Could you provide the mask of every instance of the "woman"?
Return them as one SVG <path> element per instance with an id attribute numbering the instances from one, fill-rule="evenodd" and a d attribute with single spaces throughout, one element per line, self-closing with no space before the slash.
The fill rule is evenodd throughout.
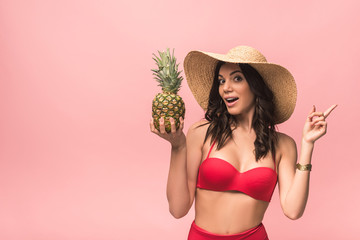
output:
<path id="1" fill-rule="evenodd" d="M 150 123 L 151 131 L 171 143 L 171 160 L 167 188 L 167 196 L 171 213 L 176 219 L 186 215 L 195 200 L 195 219 L 191 226 L 188 239 L 268 239 L 262 221 L 277 182 L 279 182 L 280 201 L 284 214 L 291 219 L 297 219 L 303 215 L 308 197 L 311 157 L 315 141 L 326 133 L 325 119 L 336 106 L 334 105 L 324 112 L 317 112 L 314 106 L 307 117 L 303 131 L 301 152 L 298 163 L 296 145 L 293 139 L 285 134 L 275 131 L 275 124 L 286 121 L 291 115 L 294 109 L 296 100 L 296 85 L 291 73 L 281 66 L 267 62 L 264 56 L 252 47 L 240 46 L 232 49 L 225 55 L 195 51 L 190 52 L 185 58 L 184 68 L 189 87 L 200 105 L 206 110 L 205 119 L 194 124 L 189 128 L 186 138 L 182 130 L 184 122 L 181 118 L 180 128 L 176 131 L 174 122 L 171 118 L 172 133 L 166 134 L 164 127 L 164 120 L 160 119 L 160 132 L 155 129 L 153 122 Z"/>

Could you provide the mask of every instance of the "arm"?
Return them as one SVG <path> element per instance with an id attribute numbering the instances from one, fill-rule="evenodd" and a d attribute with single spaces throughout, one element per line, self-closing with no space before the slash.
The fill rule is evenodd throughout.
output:
<path id="1" fill-rule="evenodd" d="M 171 147 L 171 151 L 170 164 L 167 183 L 167 187 L 166 192 L 169 205 L 169 210 L 172 215 L 176 218 L 180 218 L 186 215 L 190 208 L 190 198 L 189 189 L 187 183 L 186 160 L 187 148 L 186 143 L 186 139 L 184 134 L 182 134 L 181 144 L 179 146 L 173 145 Z"/>
<path id="2" fill-rule="evenodd" d="M 297 157 L 296 145 L 293 139 L 283 134 L 279 139 L 280 150 L 281 154 L 281 159 L 279 165 L 279 184 L 280 200 L 281 206 L 285 215 L 289 218 L 294 220 L 301 217 L 305 209 L 308 197 L 309 189 L 310 171 L 301 171 L 295 168 Z M 300 164 L 306 164 L 311 162 L 311 158 L 313 146 L 305 144 L 301 148 L 300 156 L 299 161 Z"/>
<path id="3" fill-rule="evenodd" d="M 201 133 L 203 132 L 202 127 L 197 128 L 198 124 L 195 124 L 190 128 L 186 138 L 183 132 L 183 121 L 181 118 L 181 126 L 176 132 L 174 122 L 171 118 L 172 133 L 166 134 L 163 120 L 160 120 L 160 132 L 155 129 L 153 123 L 151 123 L 151 131 L 163 138 L 171 143 L 171 152 L 170 165 L 167 184 L 167 197 L 169 205 L 169 212 L 176 218 L 180 218 L 186 215 L 192 206 L 194 200 L 196 188 L 197 172 L 201 161 L 202 151 L 201 153 L 202 146 Z"/>
<path id="4" fill-rule="evenodd" d="M 280 135 L 278 144 L 281 154 L 281 158 L 279 166 L 279 185 L 281 206 L 285 215 L 294 220 L 300 218 L 304 212 L 308 198 L 309 189 L 310 171 L 301 171 L 295 168 L 297 158 L 296 145 L 293 139 L 285 135 Z M 310 164 L 315 141 L 326 133 L 326 124 L 325 119 L 336 106 L 334 105 L 324 113 L 319 112 L 315 112 L 315 108 L 314 106 L 306 121 L 303 132 L 302 142 L 299 160 L 299 163 L 303 165 Z"/>

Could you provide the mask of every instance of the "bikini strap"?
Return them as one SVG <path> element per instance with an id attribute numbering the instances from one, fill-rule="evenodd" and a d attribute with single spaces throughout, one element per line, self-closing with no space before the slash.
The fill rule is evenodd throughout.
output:
<path id="1" fill-rule="evenodd" d="M 216 142 L 216 140 L 214 140 L 213 144 L 212 144 L 207 156 L 208 159 L 209 157 L 209 156 Z"/>

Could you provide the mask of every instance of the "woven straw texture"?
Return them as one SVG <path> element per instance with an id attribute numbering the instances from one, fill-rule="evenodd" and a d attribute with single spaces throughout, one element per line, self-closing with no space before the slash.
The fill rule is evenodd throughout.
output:
<path id="1" fill-rule="evenodd" d="M 215 68 L 218 61 L 222 61 L 232 63 L 247 63 L 257 70 L 273 93 L 275 97 L 274 101 L 276 106 L 275 113 L 275 121 L 277 124 L 285 121 L 289 119 L 294 110 L 296 104 L 297 92 L 296 84 L 293 76 L 287 69 L 279 65 L 267 62 L 266 58 L 257 50 L 248 46 L 239 46 L 232 49 L 226 54 L 220 54 L 198 51 L 192 51 L 187 54 L 184 61 L 184 69 L 188 84 L 196 100 L 205 111 L 207 109 L 209 93 L 214 79 Z"/>

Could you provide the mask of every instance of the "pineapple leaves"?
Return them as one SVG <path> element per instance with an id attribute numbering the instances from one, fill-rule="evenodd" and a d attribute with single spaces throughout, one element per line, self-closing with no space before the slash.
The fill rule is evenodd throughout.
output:
<path id="1" fill-rule="evenodd" d="M 153 73 L 154 77 L 159 84 L 157 85 L 162 87 L 163 92 L 173 93 L 175 94 L 179 91 L 183 77 L 179 75 L 182 72 L 178 70 L 179 64 L 176 64 L 176 59 L 174 55 L 174 48 L 171 55 L 169 47 L 165 52 L 158 51 L 158 56 L 154 55 L 153 59 L 156 63 L 158 68 L 156 69 L 150 69 Z"/>

